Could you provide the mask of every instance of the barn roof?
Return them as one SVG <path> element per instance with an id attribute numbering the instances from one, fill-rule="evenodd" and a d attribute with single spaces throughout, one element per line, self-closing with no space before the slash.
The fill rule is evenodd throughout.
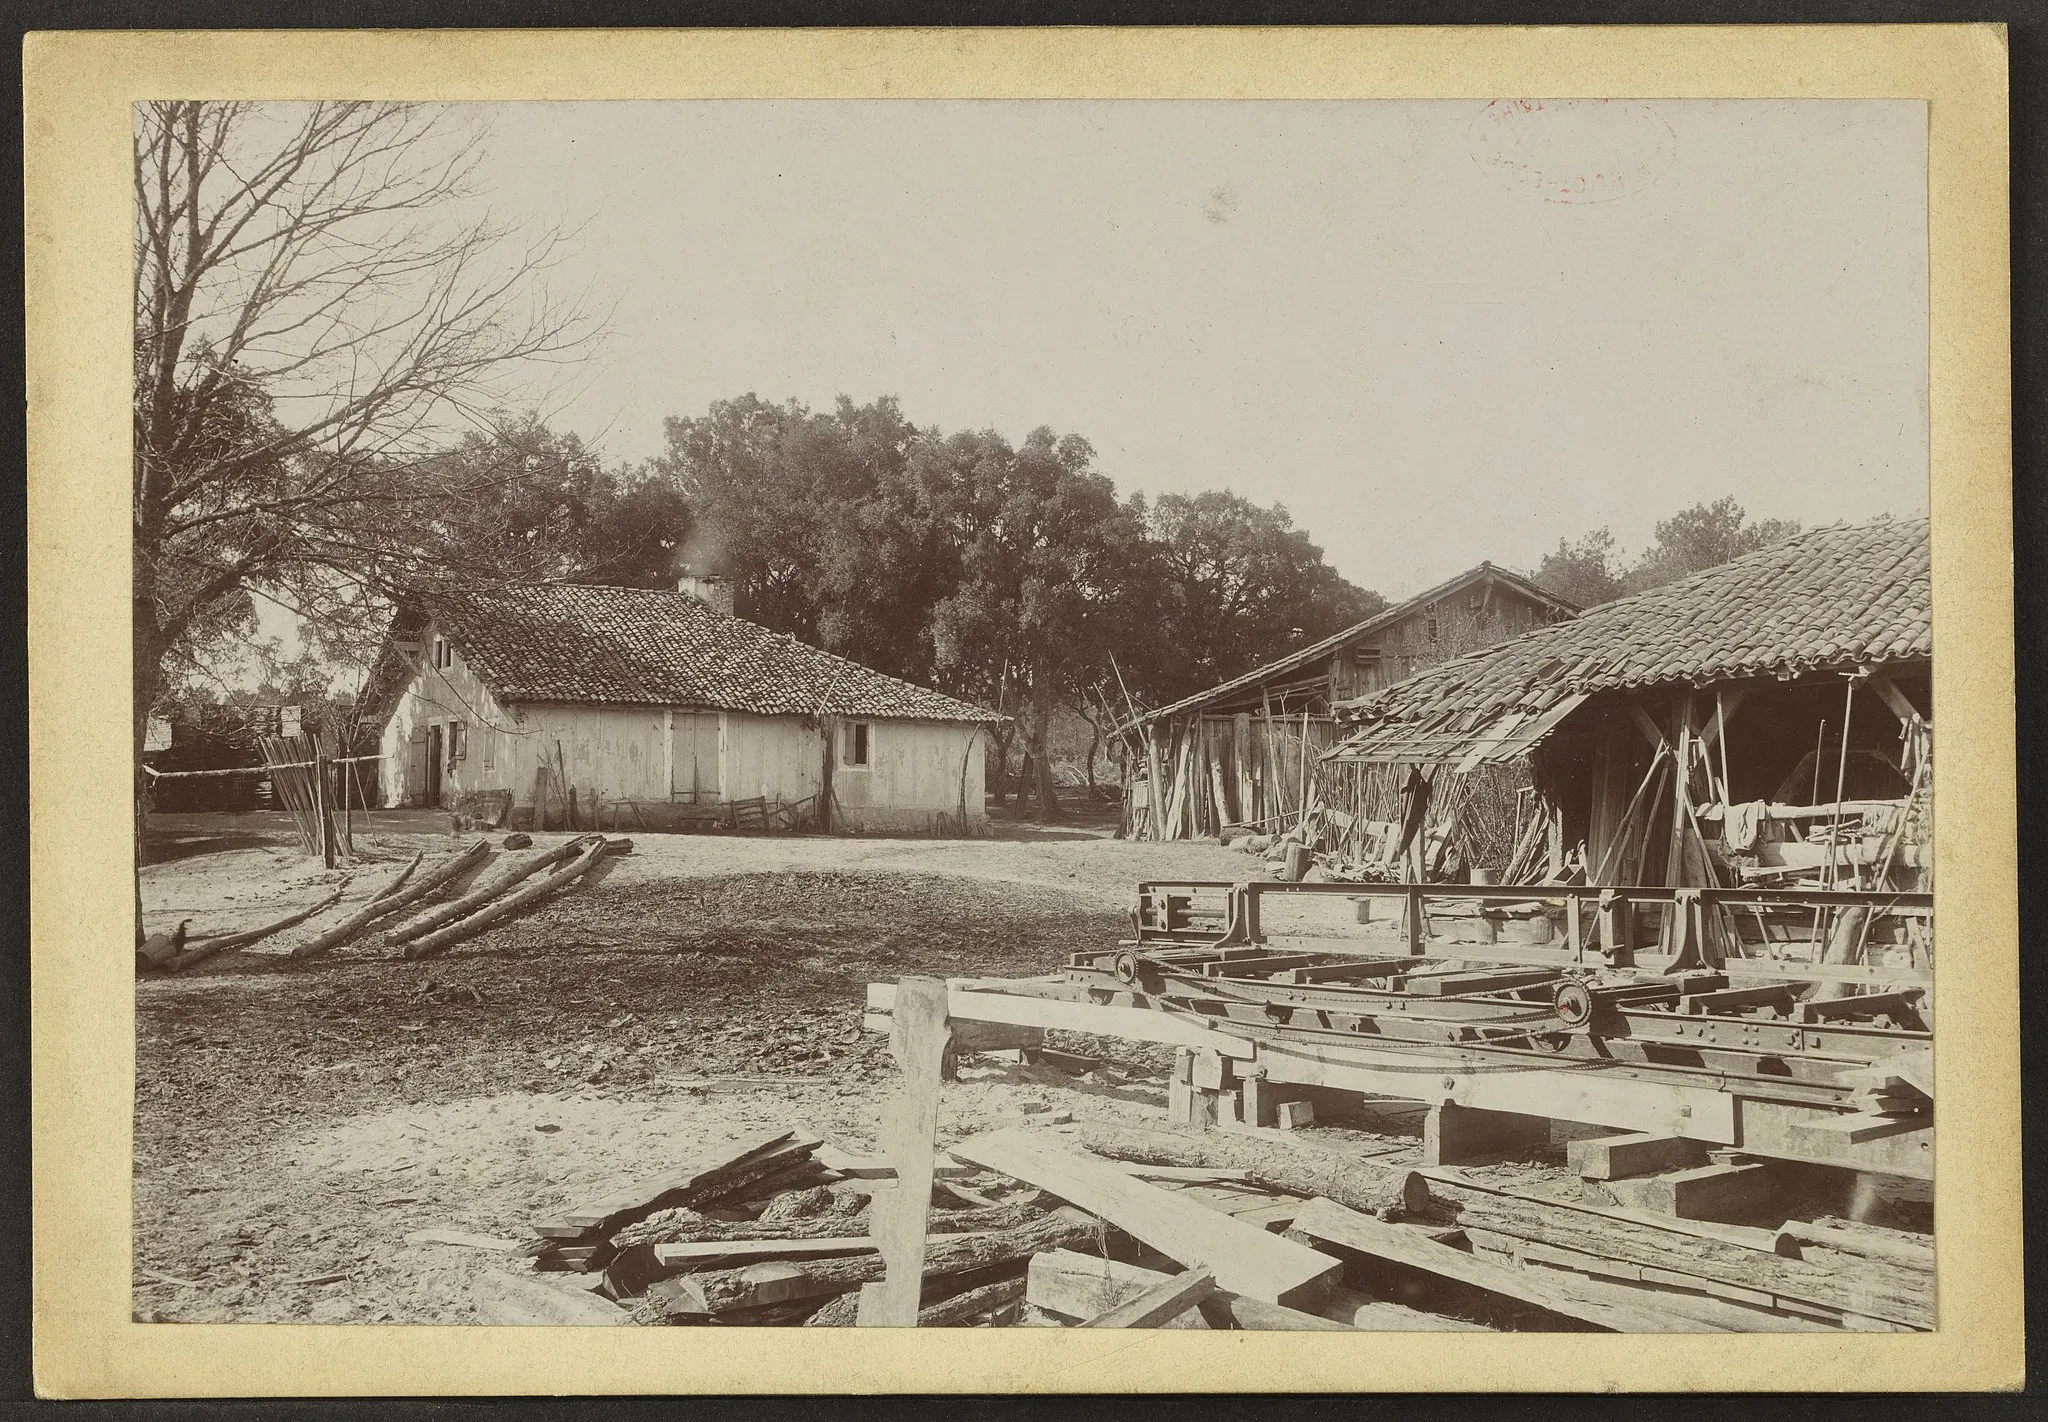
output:
<path id="1" fill-rule="evenodd" d="M 1919 519 L 1821 527 L 1666 586 L 1595 607 L 1577 617 L 1428 668 L 1387 689 L 1341 707 L 1363 724 L 1326 757 L 1347 760 L 1439 760 L 1472 764 L 1523 752 L 1592 693 L 1665 684 L 1703 685 L 1763 677 L 1789 679 L 1812 672 L 1932 658 L 1929 522 Z"/>
<path id="2" fill-rule="evenodd" d="M 514 584 L 489 588 L 425 593 L 416 598 L 418 612 L 430 618 L 501 701 L 702 707 L 767 715 L 813 714 L 986 723 L 999 718 L 987 710 L 880 672 L 739 618 L 715 611 L 693 596 L 680 592 L 566 584 Z"/>
<path id="3" fill-rule="evenodd" d="M 1484 562 L 1343 630 L 1208 689 L 1133 718 L 1111 732 L 1116 735 L 1157 720 L 1191 712 L 1309 664 L 1396 623 L 1436 601 L 1489 579 L 1527 598 L 1568 615 L 1578 611 L 1578 606 L 1522 576 L 1488 562 Z"/>

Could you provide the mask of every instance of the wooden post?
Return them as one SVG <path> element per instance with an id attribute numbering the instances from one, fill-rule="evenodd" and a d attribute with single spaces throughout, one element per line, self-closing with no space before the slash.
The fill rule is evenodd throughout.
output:
<path id="1" fill-rule="evenodd" d="M 329 809 L 327 783 L 330 765 L 323 742 L 316 737 L 314 741 L 315 751 L 315 764 L 313 770 L 313 790 L 314 808 L 318 829 L 318 841 L 324 866 L 331 869 L 337 866 L 337 850 L 334 828 Z"/>
<path id="2" fill-rule="evenodd" d="M 894 1190 L 878 1194 L 871 1209 L 871 1231 L 886 1266 L 885 1279 L 862 1286 L 856 1324 L 865 1327 L 915 1327 L 918 1317 L 931 1193 L 941 1067 L 947 1044 L 947 987 L 943 979 L 906 976 L 899 981 L 892 1009 L 891 1048 L 904 1075 L 897 1094 L 884 1114 L 884 1142 L 897 1174 Z"/>
<path id="3" fill-rule="evenodd" d="M 1406 893 L 1405 917 L 1406 921 L 1407 950 L 1410 956 L 1422 956 L 1426 953 L 1428 930 L 1422 894 L 1418 888 L 1411 887 Z"/>

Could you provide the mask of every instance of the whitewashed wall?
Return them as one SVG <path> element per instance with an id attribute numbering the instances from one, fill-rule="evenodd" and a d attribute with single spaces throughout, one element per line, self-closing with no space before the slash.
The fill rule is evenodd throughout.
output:
<path id="1" fill-rule="evenodd" d="M 969 827 L 986 823 L 985 756 L 980 753 L 979 728 L 958 723 L 887 720 L 869 723 L 869 765 L 864 769 L 843 764 L 843 742 L 835 751 L 840 757 L 834 768 L 834 797 L 846 828 L 875 833 L 917 833 L 935 830 L 940 813 L 958 819 L 964 795 Z"/>
<path id="2" fill-rule="evenodd" d="M 432 667 L 433 628 L 425 632 L 414 676 L 382 733 L 383 798 L 389 808 L 423 803 L 428 730 L 460 721 L 466 725 L 466 755 L 444 759 L 441 805 L 452 806 L 472 792 L 510 790 L 517 806 L 531 806 L 540 768 L 553 764 L 557 743 L 579 802 L 695 797 L 701 803 L 757 798 L 794 804 L 822 790 L 826 749 L 820 729 L 807 718 L 650 707 L 623 708 L 544 703 L 503 707 L 455 650 L 449 668 Z M 969 827 L 986 824 L 984 756 L 975 750 L 979 729 L 952 722 L 870 721 L 869 764 L 863 768 L 842 764 L 843 747 L 835 742 L 833 778 L 839 827 L 862 833 L 927 833 L 939 829 L 942 814 L 957 822 L 964 795 Z"/>

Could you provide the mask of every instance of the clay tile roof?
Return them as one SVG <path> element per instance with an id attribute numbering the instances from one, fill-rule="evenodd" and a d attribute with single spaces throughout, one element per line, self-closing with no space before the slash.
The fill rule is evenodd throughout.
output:
<path id="1" fill-rule="evenodd" d="M 1437 665 L 1345 708 L 1362 726 L 1331 755 L 1378 759 L 1396 747 L 1435 746 L 1448 758 L 1461 736 L 1468 746 L 1480 733 L 1458 727 L 1490 726 L 1510 711 L 1536 712 L 1599 691 L 1673 683 L 1698 685 L 1763 676 L 1791 677 L 1817 670 L 1932 658 L 1929 522 L 1917 518 L 1818 528 L 1667 586 L 1591 608 L 1579 616 Z"/>
<path id="2" fill-rule="evenodd" d="M 422 594 L 416 601 L 501 701 L 703 707 L 768 715 L 829 713 L 861 717 L 976 722 L 995 722 L 996 714 L 930 689 L 902 681 L 742 619 L 720 613 L 685 593 L 567 584 L 520 584 L 492 588 Z"/>

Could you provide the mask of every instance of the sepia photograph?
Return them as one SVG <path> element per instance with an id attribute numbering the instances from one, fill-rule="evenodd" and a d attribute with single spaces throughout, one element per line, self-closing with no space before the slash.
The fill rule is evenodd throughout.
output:
<path id="1" fill-rule="evenodd" d="M 1935 963 L 1927 107 L 1917 100 L 1555 100 L 1345 102 L 769 101 L 486 103 L 153 100 L 134 105 L 133 727 L 136 943 L 131 1315 L 137 1322 L 1834 1334 L 1934 1328 Z"/>

